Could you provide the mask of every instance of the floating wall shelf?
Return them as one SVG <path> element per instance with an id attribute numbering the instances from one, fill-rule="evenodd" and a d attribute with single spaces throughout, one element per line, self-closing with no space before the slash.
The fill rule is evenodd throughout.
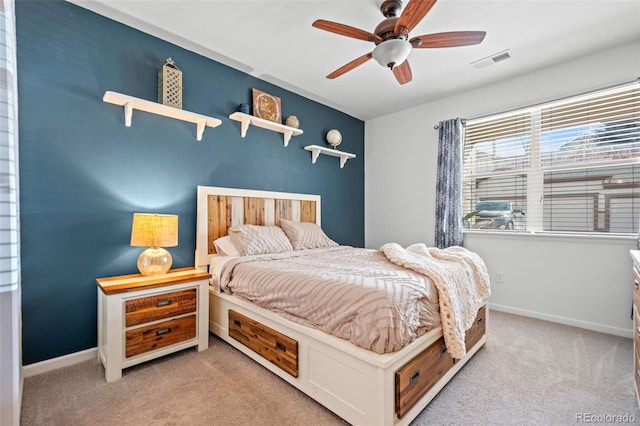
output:
<path id="1" fill-rule="evenodd" d="M 125 123 L 127 127 L 131 127 L 132 114 L 135 109 L 196 124 L 197 128 L 197 140 L 201 141 L 205 126 L 216 127 L 221 124 L 221 120 L 214 118 L 164 105 L 154 102 L 110 91 L 106 91 L 103 97 L 103 101 L 124 107 Z"/>
<path id="2" fill-rule="evenodd" d="M 343 168 L 345 163 L 349 159 L 355 158 L 357 156 L 354 154 L 345 152 L 316 145 L 309 145 L 304 147 L 304 149 L 312 153 L 312 163 L 315 164 L 317 159 L 320 154 L 328 155 L 340 158 L 340 168 Z"/>
<path id="3" fill-rule="evenodd" d="M 282 133 L 284 141 L 284 145 L 286 148 L 292 135 L 295 136 L 303 133 L 302 129 L 295 128 L 247 114 L 240 112 L 234 112 L 228 118 L 241 123 L 241 136 L 245 138 L 247 130 L 250 124 L 255 126 Z"/>

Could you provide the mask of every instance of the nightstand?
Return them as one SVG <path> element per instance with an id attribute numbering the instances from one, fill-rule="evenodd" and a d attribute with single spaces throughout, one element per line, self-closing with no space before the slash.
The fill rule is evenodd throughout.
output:
<path id="1" fill-rule="evenodd" d="M 200 351 L 208 348 L 208 288 L 211 275 L 194 268 L 173 269 L 164 275 L 144 276 L 137 274 L 97 279 L 98 289 L 98 356 L 104 367 L 106 381 L 111 382 L 121 378 L 123 369 L 171 353 L 194 346 Z"/>

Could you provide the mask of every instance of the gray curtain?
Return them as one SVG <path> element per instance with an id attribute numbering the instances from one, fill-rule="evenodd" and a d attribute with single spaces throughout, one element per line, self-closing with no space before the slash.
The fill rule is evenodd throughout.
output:
<path id="1" fill-rule="evenodd" d="M 436 196 L 436 218 L 435 245 L 439 248 L 463 245 L 462 218 L 462 192 L 464 120 L 458 118 L 440 122 L 438 127 L 439 132 L 438 162 Z"/>

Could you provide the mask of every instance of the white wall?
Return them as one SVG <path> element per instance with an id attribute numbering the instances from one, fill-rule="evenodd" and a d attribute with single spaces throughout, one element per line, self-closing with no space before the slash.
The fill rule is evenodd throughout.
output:
<path id="1" fill-rule="evenodd" d="M 640 40 L 615 48 L 528 73 L 524 75 L 369 121 L 365 125 L 365 245 L 373 249 L 392 241 L 405 245 L 416 242 L 433 245 L 435 222 L 435 198 L 438 132 L 432 127 L 442 120 L 456 117 L 475 118 L 586 92 L 630 81 L 640 77 Z M 504 235 L 466 234 L 465 245 L 484 257 L 492 277 L 492 295 L 489 303 L 495 308 L 631 337 L 632 322 L 629 318 L 631 306 L 632 266 L 628 250 L 637 247 L 634 239 L 561 237 L 522 235 Z M 492 68 L 510 65 L 507 61 L 477 71 L 490 73 Z M 505 283 L 495 284 L 495 272 L 503 272 Z"/>

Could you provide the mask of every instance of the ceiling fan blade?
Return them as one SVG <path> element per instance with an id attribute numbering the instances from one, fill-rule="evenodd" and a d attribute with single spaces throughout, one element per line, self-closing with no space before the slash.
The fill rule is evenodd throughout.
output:
<path id="1" fill-rule="evenodd" d="M 473 45 L 481 43 L 485 37 L 486 33 L 482 31 L 460 31 L 456 32 L 446 32 L 423 35 L 411 38 L 409 41 L 414 48 L 437 48 Z"/>
<path id="2" fill-rule="evenodd" d="M 350 71 L 366 62 L 373 57 L 371 52 L 370 52 L 348 63 L 331 73 L 325 78 L 332 79 L 338 77 L 347 72 Z"/>
<path id="3" fill-rule="evenodd" d="M 426 15 L 431 9 L 433 7 L 437 0 L 410 0 L 399 17 L 395 25 L 394 32 L 400 36 L 408 34 Z"/>
<path id="4" fill-rule="evenodd" d="M 381 42 L 382 38 L 372 33 L 353 27 L 335 22 L 319 19 L 313 22 L 312 26 L 323 30 L 350 37 L 366 41 L 377 42 Z"/>
<path id="5" fill-rule="evenodd" d="M 392 71 L 398 82 L 402 85 L 408 83 L 412 80 L 412 72 L 408 60 L 406 60 L 398 66 L 395 66 Z"/>

